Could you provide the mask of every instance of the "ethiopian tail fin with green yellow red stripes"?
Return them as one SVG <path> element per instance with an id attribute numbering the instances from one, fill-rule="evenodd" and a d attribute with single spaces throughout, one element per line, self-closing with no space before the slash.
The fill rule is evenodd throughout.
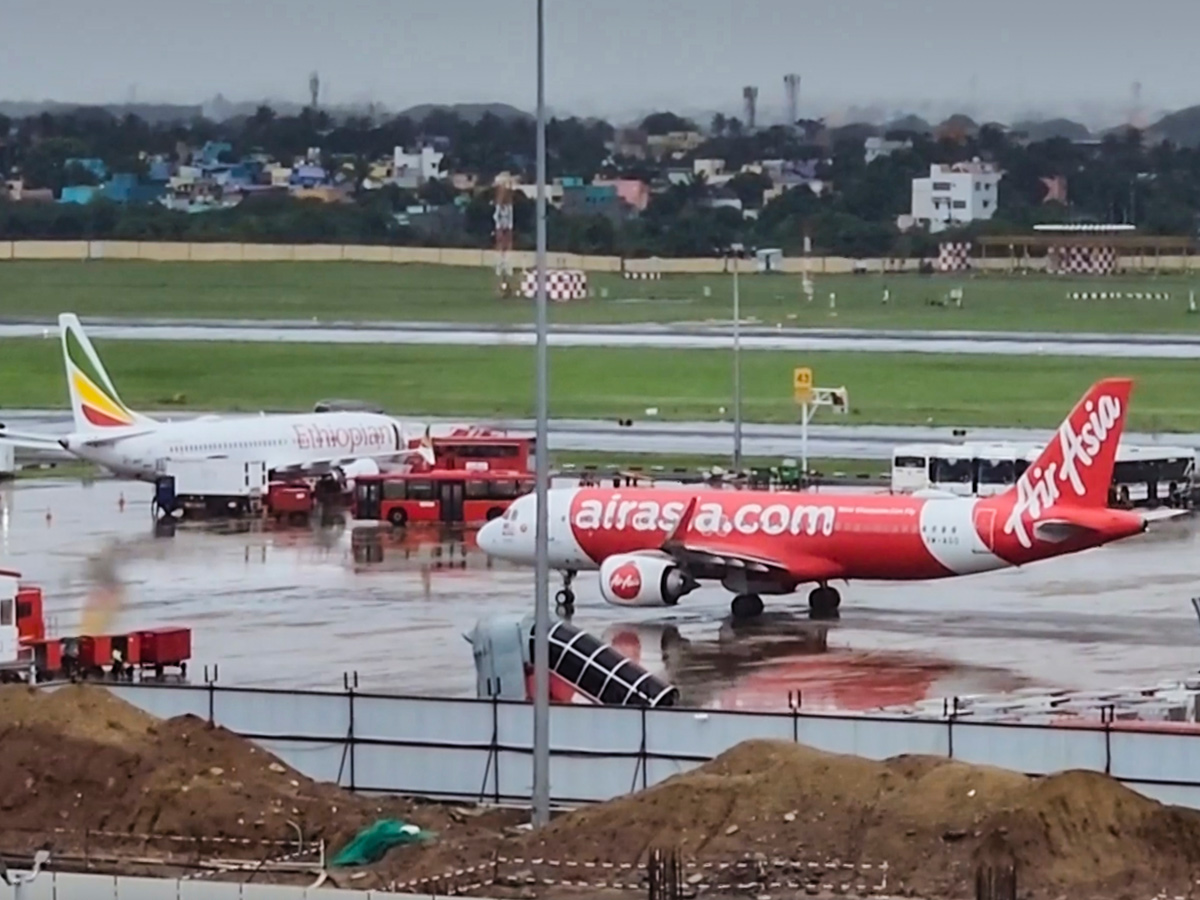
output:
<path id="1" fill-rule="evenodd" d="M 150 418 L 132 411 L 122 401 L 98 356 L 75 314 L 65 313 L 59 316 L 59 321 L 67 380 L 76 433 L 99 432 L 153 422 Z"/>

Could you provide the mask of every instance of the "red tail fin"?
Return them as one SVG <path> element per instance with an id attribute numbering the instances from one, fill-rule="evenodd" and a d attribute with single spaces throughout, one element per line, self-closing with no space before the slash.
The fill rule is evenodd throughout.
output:
<path id="1" fill-rule="evenodd" d="M 1118 445 L 1122 434 L 1133 380 L 1126 378 L 1111 378 L 1098 381 L 1077 404 L 1038 458 L 1022 475 L 1010 493 L 1016 495 L 1016 515 L 1026 511 L 1036 520 L 1042 511 L 1055 504 L 1079 507 L 1103 507 L 1107 505 Z"/>

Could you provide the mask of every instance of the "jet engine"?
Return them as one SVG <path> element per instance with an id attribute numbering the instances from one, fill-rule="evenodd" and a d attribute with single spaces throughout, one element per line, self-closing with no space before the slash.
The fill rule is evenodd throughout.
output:
<path id="1" fill-rule="evenodd" d="M 665 554 L 629 553 L 610 556 L 600 565 L 599 576 L 602 596 L 609 604 L 626 607 L 647 607 L 674 606 L 685 595 L 699 586 L 698 582 Z"/>

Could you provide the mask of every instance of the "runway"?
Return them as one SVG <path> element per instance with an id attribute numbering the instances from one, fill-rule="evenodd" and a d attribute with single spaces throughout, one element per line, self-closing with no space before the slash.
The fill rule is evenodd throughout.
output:
<path id="1" fill-rule="evenodd" d="M 962 331 L 917 331 L 845 329 L 806 329 L 745 323 L 739 340 L 745 350 L 877 352 L 989 355 L 1043 355 L 1116 358 L 1200 359 L 1200 335 L 1124 335 Z M 95 318 L 83 323 L 93 338 L 165 341 L 240 341 L 247 342 L 488 346 L 532 346 L 537 338 L 532 326 L 485 326 L 457 323 L 406 322 L 322 323 L 287 320 L 237 321 Z M 728 349 L 731 345 L 731 323 L 704 323 L 625 325 L 553 325 L 547 337 L 550 347 L 630 347 L 684 349 Z M 46 337 L 58 335 L 55 322 L 7 322 L 0 323 L 0 337 Z"/>
<path id="2" fill-rule="evenodd" d="M 578 419 L 552 419 L 549 424 L 549 446 L 552 451 L 583 451 L 611 453 L 618 462 L 621 454 L 652 453 L 721 455 L 732 452 L 732 422 L 682 422 L 636 421 L 628 428 L 609 421 Z M 1048 442 L 1055 430 L 987 427 L 969 429 L 965 437 L 954 435 L 954 429 L 920 426 L 809 424 L 809 457 L 870 460 L 890 459 L 895 446 L 906 443 L 960 443 L 964 440 L 987 442 Z M 800 457 L 801 429 L 798 424 L 743 423 L 743 454 L 771 458 Z M 72 424 L 67 410 L 0 410 L 0 422 L 13 429 L 59 435 L 68 433 Z M 447 417 L 423 417 L 418 420 L 401 416 L 407 434 L 420 434 L 428 421 L 436 429 L 465 424 L 493 425 L 519 433 L 534 434 L 536 422 L 532 419 L 483 420 Z M 1200 433 L 1149 433 L 1127 432 L 1122 439 L 1129 444 L 1200 448 Z M 188 419 L 203 413 L 148 412 L 161 419 Z"/>
<path id="3" fill-rule="evenodd" d="M 110 630 L 186 623 L 194 629 L 194 676 L 216 663 L 221 683 L 336 688 L 345 672 L 357 672 L 362 688 L 450 696 L 472 696 L 476 688 L 471 649 L 462 637 L 482 615 L 531 611 L 533 571 L 489 562 L 468 533 L 448 537 L 436 531 L 381 535 L 349 529 L 240 533 L 187 528 L 156 538 L 149 510 L 150 486 L 110 481 L 43 481 L 0 486 L 0 560 L 44 588 L 54 634 L 71 634 L 92 594 L 120 599 Z M 1156 526 L 1155 532 L 1080 555 L 1001 572 L 910 585 L 853 583 L 844 588 L 841 621 L 815 624 L 805 614 L 805 594 L 769 599 L 767 616 L 755 626 L 735 626 L 728 620 L 728 595 L 719 588 L 703 587 L 674 609 L 625 610 L 604 604 L 593 572 L 579 575 L 575 621 L 676 682 L 688 704 L 729 708 L 784 708 L 790 693 L 801 692 L 805 709 L 866 709 L 933 698 L 1033 686 L 1094 689 L 1138 686 L 1184 677 L 1200 664 L 1200 631 L 1189 598 L 1200 575 L 1200 523 L 1186 519 Z"/>

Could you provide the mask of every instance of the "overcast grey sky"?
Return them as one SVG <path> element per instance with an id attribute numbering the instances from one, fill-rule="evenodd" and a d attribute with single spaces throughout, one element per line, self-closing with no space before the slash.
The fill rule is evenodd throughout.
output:
<path id="1" fill-rule="evenodd" d="M 853 103 L 890 110 L 934 102 L 1003 117 L 1032 109 L 1089 119 L 1123 117 L 1131 105 L 1131 84 L 1139 79 L 1148 112 L 1200 103 L 1200 2 L 1192 0 L 1023 0 L 729 0 L 547 0 L 547 100 L 556 110 L 615 115 L 667 107 L 738 111 L 742 85 L 758 84 L 760 116 L 768 120 L 783 109 L 783 74 L 801 74 L 801 114 L 821 114 Z M 138 101 L 198 102 L 220 92 L 233 101 L 274 97 L 304 101 L 309 71 L 318 68 L 332 103 L 375 100 L 394 108 L 422 102 L 502 101 L 533 108 L 535 0 L 0 0 L 0 100 L 127 101 L 134 85 Z"/>

